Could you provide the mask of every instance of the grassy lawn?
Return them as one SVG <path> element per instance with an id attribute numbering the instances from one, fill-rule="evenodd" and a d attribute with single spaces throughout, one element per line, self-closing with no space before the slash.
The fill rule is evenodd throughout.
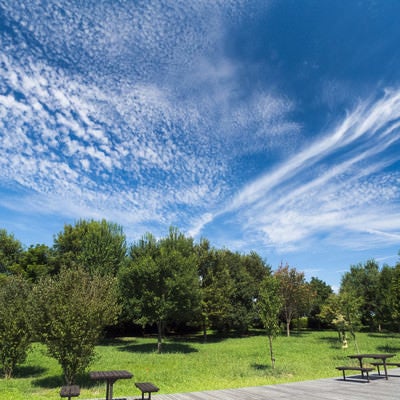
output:
<path id="1" fill-rule="evenodd" d="M 265 336 L 255 334 L 247 337 L 222 339 L 210 337 L 208 343 L 203 344 L 200 337 L 189 337 L 165 340 L 163 354 L 156 354 L 156 342 L 154 338 L 122 338 L 106 341 L 97 348 L 97 359 L 89 370 L 102 370 L 125 369 L 135 374 L 133 380 L 118 380 L 114 387 L 114 397 L 137 396 L 141 393 L 134 387 L 134 381 L 151 381 L 161 388 L 160 393 L 172 393 L 263 385 L 339 376 L 335 366 L 352 363 L 346 356 L 357 352 L 354 344 L 350 339 L 348 349 L 342 349 L 335 332 L 297 332 L 288 338 L 283 336 L 274 340 L 276 367 L 273 371 L 270 366 L 268 342 Z M 35 343 L 25 364 L 19 367 L 13 379 L 8 380 L 0 379 L 0 400 L 24 400 L 59 399 L 59 390 L 63 382 L 61 370 L 56 361 L 48 357 L 43 346 Z M 396 359 L 400 358 L 400 334 L 376 334 L 358 333 L 357 340 L 360 352 L 390 352 L 399 353 Z M 81 376 L 78 383 L 82 386 L 80 399 L 105 398 L 105 383 L 93 382 L 86 376 Z"/>

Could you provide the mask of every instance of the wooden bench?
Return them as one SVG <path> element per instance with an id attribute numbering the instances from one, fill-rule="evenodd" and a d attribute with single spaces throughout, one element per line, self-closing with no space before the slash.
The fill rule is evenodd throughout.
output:
<path id="1" fill-rule="evenodd" d="M 383 362 L 372 362 L 369 364 L 376 366 L 378 371 L 379 376 L 380 374 L 380 367 L 382 367 L 384 366 Z M 400 362 L 385 362 L 386 366 L 393 366 L 400 367 Z"/>
<path id="2" fill-rule="evenodd" d="M 365 372 L 367 379 L 368 383 L 369 381 L 369 372 L 370 372 L 375 368 L 370 367 L 366 367 L 348 366 L 340 366 L 335 368 L 343 372 L 343 379 L 346 380 L 345 371 L 349 371 L 351 370 L 358 371 L 362 373 L 362 375 L 363 377 Z"/>
<path id="3" fill-rule="evenodd" d="M 80 395 L 80 387 L 77 385 L 67 385 L 61 387 L 60 396 L 61 397 L 66 397 L 69 399 L 67 400 L 71 400 L 71 397 L 76 397 Z"/>
<path id="4" fill-rule="evenodd" d="M 154 392 L 158 392 L 159 390 L 160 389 L 153 384 L 154 383 L 146 382 L 136 382 L 135 385 L 142 393 L 142 400 L 144 400 L 144 394 L 147 393 L 148 395 L 147 399 L 150 400 L 151 398 L 151 393 Z"/>

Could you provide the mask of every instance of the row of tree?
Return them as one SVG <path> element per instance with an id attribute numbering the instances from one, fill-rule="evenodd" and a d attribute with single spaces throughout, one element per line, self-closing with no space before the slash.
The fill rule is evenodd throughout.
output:
<path id="1" fill-rule="evenodd" d="M 272 338 L 280 332 L 283 323 L 289 336 L 293 320 L 303 317 L 313 329 L 334 326 L 343 336 L 347 330 L 353 333 L 363 325 L 371 329 L 396 326 L 400 312 L 400 265 L 379 267 L 373 260 L 353 267 L 343 277 L 340 293 L 335 294 L 330 286 L 317 278 L 306 281 L 303 273 L 283 264 L 275 271 L 256 253 L 242 254 L 223 249 L 213 249 L 205 238 L 198 243 L 172 227 L 167 236 L 157 240 L 151 233 L 128 246 L 122 228 L 106 221 L 81 220 L 74 225 L 65 225 L 64 230 L 54 237 L 54 246 L 36 245 L 25 248 L 12 234 L 0 229 L 0 301 L 8 306 L 0 309 L 0 361 L 6 376 L 11 376 L 16 363 L 22 362 L 31 341 L 39 340 L 46 344 L 50 354 L 58 360 L 63 369 L 66 382 L 73 382 L 77 374 L 85 370 L 93 358 L 94 347 L 106 325 L 120 328 L 132 322 L 138 326 L 155 328 L 157 333 L 157 348 L 161 351 L 164 332 L 190 327 L 202 329 L 206 341 L 207 330 L 246 332 L 250 327 L 265 327 L 268 336 L 273 364 Z"/>

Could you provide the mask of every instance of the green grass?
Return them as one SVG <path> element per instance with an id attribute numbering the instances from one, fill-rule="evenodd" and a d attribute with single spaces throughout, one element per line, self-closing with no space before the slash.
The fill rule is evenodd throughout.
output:
<path id="1" fill-rule="evenodd" d="M 161 388 L 160 393 L 172 393 L 252 386 L 289 382 L 339 376 L 336 366 L 353 362 L 346 357 L 356 352 L 354 344 L 350 339 L 348 349 L 342 349 L 335 332 L 294 332 L 290 338 L 282 336 L 274 340 L 276 367 L 273 371 L 270 364 L 268 342 L 265 336 L 256 334 L 240 338 L 224 338 L 210 337 L 208 343 L 203 344 L 200 337 L 186 337 L 178 339 L 169 339 L 164 342 L 164 353 L 156 354 L 156 343 L 154 338 L 122 338 L 106 341 L 97 348 L 97 359 L 89 370 L 102 370 L 125 369 L 135 374 L 133 380 L 118 380 L 114 387 L 115 397 L 137 396 L 141 393 L 134 387 L 134 381 L 151 381 Z M 60 387 L 63 383 L 61 370 L 56 361 L 46 355 L 45 348 L 39 344 L 35 344 L 25 363 L 17 369 L 15 377 L 9 380 L 0 379 L 0 400 L 27 400 L 58 399 Z M 356 335 L 360 352 L 389 352 L 400 353 L 400 334 L 372 334 L 360 333 Z M 91 381 L 86 374 L 78 379 L 82 388 L 80 399 L 105 397 L 105 383 Z"/>

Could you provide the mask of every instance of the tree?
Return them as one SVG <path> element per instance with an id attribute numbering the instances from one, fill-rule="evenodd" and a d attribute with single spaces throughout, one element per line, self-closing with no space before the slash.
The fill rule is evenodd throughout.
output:
<path id="1" fill-rule="evenodd" d="M 20 241 L 14 238 L 13 234 L 8 234 L 5 229 L 0 229 L 0 273 L 13 273 L 14 269 L 18 268 L 20 257 L 23 251 L 23 247 Z"/>
<path id="2" fill-rule="evenodd" d="M 396 300 L 392 305 L 392 293 L 393 284 L 396 280 L 395 279 L 395 268 L 391 267 L 385 264 L 380 271 L 378 289 L 377 289 L 379 294 L 378 298 L 378 302 L 376 312 L 376 319 L 378 323 L 378 330 L 381 331 L 384 324 L 390 329 L 394 329 L 396 325 L 395 320 L 393 317 L 393 311 L 397 304 Z"/>
<path id="3" fill-rule="evenodd" d="M 232 327 L 232 322 L 235 306 L 233 302 L 235 288 L 235 284 L 231 275 L 225 251 L 211 249 L 208 254 L 207 258 L 202 260 L 199 271 L 201 286 L 201 310 L 203 321 L 203 332 L 204 340 L 206 337 L 206 327 L 212 327 L 220 332 L 228 330 Z"/>
<path id="4" fill-rule="evenodd" d="M 399 320 L 400 322 L 400 263 L 397 263 L 393 270 L 393 274 L 391 283 L 390 288 L 390 301 L 393 319 L 397 322 L 397 325 L 400 325 Z"/>
<path id="5" fill-rule="evenodd" d="M 321 308 L 326 301 L 333 292 L 332 288 L 324 282 L 316 277 L 312 277 L 309 283 L 310 290 L 313 295 L 310 313 L 309 324 L 310 327 L 320 329 L 321 327 L 321 321 L 319 317 L 320 311 L 321 313 Z"/>
<path id="6" fill-rule="evenodd" d="M 131 262 L 120 271 L 119 278 L 120 289 L 124 298 L 126 313 L 137 323 L 143 325 L 156 324 L 158 335 L 157 344 L 158 352 L 161 352 L 164 328 L 166 324 L 174 322 L 188 322 L 192 320 L 198 315 L 200 307 L 200 286 L 193 244 L 193 240 L 184 236 L 174 228 L 170 228 L 169 235 L 158 241 L 150 234 L 145 235 L 139 242 L 133 245 L 130 252 Z"/>
<path id="7" fill-rule="evenodd" d="M 360 310 L 362 314 L 361 320 L 364 325 L 368 326 L 372 331 L 379 322 L 377 318 L 379 311 L 381 298 L 379 291 L 379 275 L 380 277 L 379 265 L 373 260 L 369 260 L 363 264 L 354 265 L 350 267 L 350 272 L 345 273 L 342 278 L 340 291 L 352 293 L 363 302 L 362 303 Z"/>
<path id="8" fill-rule="evenodd" d="M 304 273 L 298 271 L 294 268 L 290 268 L 286 263 L 285 267 L 281 265 L 275 273 L 275 275 L 280 284 L 281 296 L 283 300 L 283 318 L 285 319 L 286 325 L 287 336 L 290 336 L 290 324 L 293 318 L 304 313 L 311 303 L 312 294 L 308 285 L 305 280 Z"/>
<path id="9" fill-rule="evenodd" d="M 32 282 L 37 282 L 40 278 L 50 274 L 54 274 L 58 272 L 58 266 L 55 259 L 54 250 L 43 244 L 38 244 L 36 245 L 32 245 L 27 249 L 23 251 L 20 257 L 18 267 L 14 269 L 14 272 L 19 274 Z"/>
<path id="10" fill-rule="evenodd" d="M 29 326 L 29 315 L 27 311 L 27 301 L 29 290 L 27 282 L 20 277 L 14 276 L 8 276 L 0 286 L 0 363 L 2 367 L 5 378 L 10 378 L 17 364 L 24 362 L 31 342 L 31 336 Z"/>
<path id="11" fill-rule="evenodd" d="M 227 250 L 228 263 L 231 276 L 234 284 L 233 294 L 231 301 L 233 306 L 232 323 L 232 328 L 242 333 L 247 332 L 249 328 L 257 318 L 257 314 L 254 308 L 254 301 L 258 295 L 260 283 L 266 274 L 270 272 L 270 267 L 254 252 L 246 254 L 233 253 Z"/>
<path id="12" fill-rule="evenodd" d="M 126 239 L 121 226 L 103 220 L 99 221 L 89 220 L 91 221 L 81 220 L 74 225 L 64 225 L 64 231 L 59 233 L 55 239 L 54 247 L 61 265 L 83 265 L 91 273 L 99 273 L 103 275 L 109 274 L 115 276 L 119 269 L 125 261 L 126 255 Z"/>
<path id="13" fill-rule="evenodd" d="M 33 288 L 30 304 L 30 310 L 35 334 L 47 346 L 49 354 L 57 360 L 62 368 L 66 384 L 73 384 L 78 373 L 83 373 L 93 360 L 95 353 L 95 347 L 105 326 L 115 323 L 120 312 L 120 308 L 117 302 L 117 292 L 116 279 L 109 276 L 91 275 L 81 267 L 63 268 L 57 276 L 44 278 Z"/>
<path id="14" fill-rule="evenodd" d="M 320 317 L 326 322 L 333 325 L 337 329 L 339 338 L 344 348 L 347 348 L 347 339 L 346 332 L 349 332 L 353 338 L 357 352 L 359 352 L 355 331 L 359 330 L 361 317 L 360 307 L 362 303 L 361 299 L 356 297 L 354 293 L 345 292 L 341 292 L 338 294 L 332 293 L 323 305 L 321 309 Z"/>
<path id="15" fill-rule="evenodd" d="M 281 297 L 280 284 L 276 276 L 270 275 L 264 276 L 264 278 L 260 286 L 260 290 L 256 302 L 256 306 L 260 316 L 260 318 L 266 331 L 269 341 L 270 356 L 272 367 L 273 369 L 275 365 L 275 359 L 273 351 L 273 338 L 280 333 L 280 325 L 279 316 L 283 303 L 283 301 Z"/>
<path id="16" fill-rule="evenodd" d="M 207 241 L 203 240 L 196 248 L 198 259 L 198 269 L 201 282 L 202 304 L 203 330 L 207 327 L 211 327 L 221 332 L 225 332 L 233 329 L 242 333 L 247 331 L 257 317 L 254 307 L 254 300 L 257 296 L 260 282 L 270 270 L 263 260 L 254 252 L 247 254 L 234 253 L 225 249 L 210 249 Z"/>

